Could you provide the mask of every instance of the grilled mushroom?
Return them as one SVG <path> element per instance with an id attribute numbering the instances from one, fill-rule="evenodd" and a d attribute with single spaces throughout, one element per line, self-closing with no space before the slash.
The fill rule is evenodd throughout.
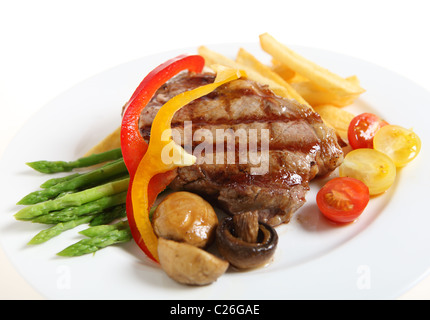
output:
<path id="1" fill-rule="evenodd" d="M 248 269 L 262 266 L 269 262 L 273 255 L 277 246 L 278 236 L 275 229 L 266 223 L 258 222 L 258 212 L 248 212 L 232 217 L 228 217 L 224 219 L 217 229 L 216 238 L 217 247 L 221 255 L 234 266 L 239 269 Z"/>

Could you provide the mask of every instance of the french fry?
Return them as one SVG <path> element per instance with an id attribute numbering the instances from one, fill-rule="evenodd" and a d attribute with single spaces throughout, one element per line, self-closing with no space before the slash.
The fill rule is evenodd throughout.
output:
<path id="1" fill-rule="evenodd" d="M 107 136 L 100 142 L 88 151 L 84 156 L 88 156 L 92 154 L 100 153 L 114 149 L 118 148 L 121 146 L 120 137 L 121 127 L 118 127 L 118 128 Z"/>
<path id="2" fill-rule="evenodd" d="M 330 104 L 340 107 L 344 107 L 350 105 L 358 98 L 359 94 L 357 94 L 346 96 L 339 96 L 333 92 L 318 86 L 314 83 L 308 80 L 297 82 L 292 82 L 290 85 L 307 101 L 314 107 L 319 105 Z M 354 82 L 358 81 L 354 75 L 353 77 L 346 78 L 347 81 Z"/>
<path id="3" fill-rule="evenodd" d="M 219 53 L 212 50 L 211 50 L 205 46 L 200 46 L 198 49 L 198 53 L 202 56 L 203 56 L 205 60 L 205 64 L 208 66 L 213 65 L 218 65 L 216 64 L 228 66 L 226 67 L 238 68 L 239 66 L 235 61 Z"/>
<path id="4" fill-rule="evenodd" d="M 240 48 L 237 55 L 236 62 L 243 66 L 246 66 L 258 73 L 263 77 L 265 77 L 272 81 L 273 81 L 285 88 L 288 92 L 288 96 L 290 99 L 294 99 L 300 103 L 307 105 L 310 105 L 304 98 L 279 75 L 273 71 L 269 67 L 262 63 L 250 53 L 244 49 Z"/>
<path id="5" fill-rule="evenodd" d="M 357 95 L 363 93 L 365 90 L 358 85 L 350 82 L 338 75 L 320 66 L 313 62 L 306 59 L 278 41 L 267 33 L 265 33 L 260 35 L 260 44 L 263 50 L 270 54 L 275 59 L 284 64 L 297 73 L 303 76 L 317 85 L 335 93 L 340 96 L 344 96 Z"/>
<path id="6" fill-rule="evenodd" d="M 275 59 L 272 59 L 271 64 L 272 62 L 271 69 L 271 70 L 281 76 L 285 81 L 290 82 L 296 76 L 296 72 L 289 68 L 284 64 L 281 63 Z"/>
<path id="7" fill-rule="evenodd" d="M 275 59 L 272 59 L 272 64 L 271 69 L 278 74 L 286 81 L 290 84 L 297 82 L 301 82 L 309 80 L 297 73 L 291 69 L 287 66 L 281 63 Z"/>
<path id="8" fill-rule="evenodd" d="M 288 92 L 286 88 L 280 85 L 274 81 L 260 74 L 253 69 L 247 66 L 240 64 L 233 60 L 217 52 L 211 50 L 204 46 L 200 46 L 198 49 L 199 54 L 204 57 L 206 65 L 210 66 L 213 65 L 223 65 L 232 68 L 240 69 L 245 71 L 248 78 L 255 81 L 259 83 L 268 85 L 271 90 L 277 95 L 291 99 L 293 99 L 292 95 Z"/>
<path id="9" fill-rule="evenodd" d="M 354 116 L 355 115 L 349 112 L 344 109 L 331 105 L 321 105 L 314 107 L 315 111 L 319 114 L 323 120 L 333 128 L 335 129 L 337 133 L 344 141 L 348 141 L 348 136 L 347 134 L 349 125 Z"/>
<path id="10" fill-rule="evenodd" d="M 288 81 L 291 84 L 300 82 L 309 81 L 308 79 L 307 79 L 303 76 L 297 73 L 295 73 L 295 76 Z"/>

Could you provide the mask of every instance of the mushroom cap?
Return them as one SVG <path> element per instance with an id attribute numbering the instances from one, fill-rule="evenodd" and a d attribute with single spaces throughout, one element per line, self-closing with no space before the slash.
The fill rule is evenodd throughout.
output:
<path id="1" fill-rule="evenodd" d="M 152 222 L 155 234 L 160 237 L 181 242 L 185 242 L 196 246 L 202 248 L 209 246 L 213 241 L 215 237 L 215 231 L 218 224 L 218 218 L 212 206 L 200 196 L 189 192 L 182 191 L 170 194 L 158 205 L 154 213 Z"/>
<path id="2" fill-rule="evenodd" d="M 229 264 L 226 260 L 221 259 L 214 255 L 192 245 L 185 243 L 181 243 L 174 241 L 160 238 L 158 242 L 158 251 L 160 264 L 169 277 L 180 283 L 190 285 L 206 285 L 213 282 L 227 270 Z"/>
<path id="3" fill-rule="evenodd" d="M 278 240 L 278 236 L 276 230 L 268 224 L 260 222 L 259 225 L 258 239 L 256 243 L 246 242 L 239 238 L 235 234 L 234 225 L 232 217 L 226 217 L 217 228 L 216 242 L 219 253 L 234 266 L 239 269 L 247 269 L 260 267 L 268 263 L 273 256 L 277 246 Z"/>

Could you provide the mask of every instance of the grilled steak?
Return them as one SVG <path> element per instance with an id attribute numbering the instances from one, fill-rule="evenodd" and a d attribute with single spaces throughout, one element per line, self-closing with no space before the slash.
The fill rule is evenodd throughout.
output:
<path id="1" fill-rule="evenodd" d="M 191 166 L 177 169 L 177 176 L 169 186 L 174 190 L 185 190 L 199 194 L 214 202 L 231 215 L 249 211 L 258 211 L 260 220 L 274 226 L 288 222 L 292 214 L 304 204 L 310 180 L 319 175 L 324 175 L 334 170 L 343 161 L 343 154 L 333 130 L 325 126 L 320 116 L 309 108 L 294 101 L 277 96 L 265 86 L 247 79 L 239 79 L 223 85 L 211 93 L 190 103 L 177 112 L 172 121 L 172 128 L 177 130 L 178 135 L 173 135 L 175 142 L 184 146 L 198 158 L 197 163 Z M 194 74 L 184 73 L 180 74 L 161 87 L 141 114 L 140 125 L 142 136 L 149 142 L 151 124 L 159 108 L 172 97 L 180 93 L 214 81 L 214 75 L 209 73 Z M 242 138 L 251 140 L 251 135 L 255 138 L 253 158 L 251 162 L 251 147 L 243 149 L 240 144 Z M 229 135 L 233 137 L 233 148 L 226 143 Z M 194 139 L 187 135 L 187 121 L 192 121 L 188 127 Z M 223 132 L 224 136 L 218 137 L 217 132 Z M 264 142 L 267 142 L 268 148 L 264 149 Z M 249 155 L 248 162 L 242 161 Z M 258 172 L 262 167 L 268 170 Z"/>

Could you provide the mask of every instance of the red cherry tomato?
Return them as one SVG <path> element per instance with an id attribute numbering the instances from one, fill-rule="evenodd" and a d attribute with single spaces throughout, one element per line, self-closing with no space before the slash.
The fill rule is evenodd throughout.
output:
<path id="1" fill-rule="evenodd" d="M 353 118 L 349 125 L 348 132 L 348 139 L 349 143 L 353 149 L 364 148 L 373 148 L 373 138 L 376 132 L 382 127 L 389 124 L 386 121 L 382 120 L 374 114 L 370 113 L 363 113 Z"/>
<path id="2" fill-rule="evenodd" d="M 316 201 L 319 208 L 325 217 L 334 222 L 347 223 L 356 220 L 361 214 L 369 202 L 369 189 L 364 183 L 357 179 L 346 177 L 339 177 L 331 180 L 326 183 L 317 194 Z"/>

